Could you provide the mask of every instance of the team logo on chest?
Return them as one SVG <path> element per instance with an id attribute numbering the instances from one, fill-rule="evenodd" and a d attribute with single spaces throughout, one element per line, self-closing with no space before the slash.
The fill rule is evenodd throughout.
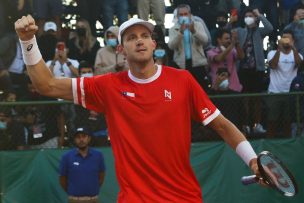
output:
<path id="1" fill-rule="evenodd" d="M 171 101 L 172 99 L 172 95 L 171 91 L 167 90 L 164 90 L 164 93 L 165 101 Z"/>

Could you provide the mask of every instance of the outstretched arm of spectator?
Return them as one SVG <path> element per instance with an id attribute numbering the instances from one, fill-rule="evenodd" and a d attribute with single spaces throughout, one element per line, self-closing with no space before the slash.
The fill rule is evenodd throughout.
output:
<path id="1" fill-rule="evenodd" d="M 24 16 L 15 22 L 15 30 L 19 37 L 21 44 L 23 54 L 23 58 L 27 67 L 27 71 L 34 85 L 37 89 L 40 94 L 50 97 L 62 98 L 68 100 L 73 100 L 72 87 L 72 80 L 69 78 L 60 79 L 56 79 L 47 67 L 41 55 L 36 41 L 35 34 L 39 28 L 35 24 L 35 20 L 29 14 L 28 16 Z"/>

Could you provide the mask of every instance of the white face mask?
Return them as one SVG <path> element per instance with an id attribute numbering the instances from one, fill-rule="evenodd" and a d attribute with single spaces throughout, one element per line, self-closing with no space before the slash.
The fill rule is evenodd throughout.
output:
<path id="1" fill-rule="evenodd" d="M 228 79 L 226 79 L 222 81 L 219 85 L 219 89 L 222 90 L 227 90 L 229 85 L 229 83 Z"/>
<path id="2" fill-rule="evenodd" d="M 222 46 L 220 46 L 221 51 L 225 51 L 226 49 L 226 47 Z"/>
<path id="3" fill-rule="evenodd" d="M 252 17 L 245 17 L 244 21 L 247 26 L 252 25 L 254 22 L 255 24 L 255 19 Z"/>
<path id="4" fill-rule="evenodd" d="M 85 74 L 81 74 L 81 77 L 93 77 L 93 73 L 83 73 Z"/>

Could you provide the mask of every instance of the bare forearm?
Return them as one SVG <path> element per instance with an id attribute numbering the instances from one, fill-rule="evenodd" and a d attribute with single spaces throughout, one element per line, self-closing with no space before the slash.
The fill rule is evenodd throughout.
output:
<path id="1" fill-rule="evenodd" d="M 224 140 L 227 144 L 235 150 L 238 144 L 241 142 L 246 140 L 245 136 L 241 133 L 237 127 L 222 115 L 220 115 L 215 119 L 218 119 L 218 122 L 212 122 L 209 124 L 211 128 L 215 130 Z"/>
<path id="2" fill-rule="evenodd" d="M 50 88 L 49 83 L 50 85 L 50 82 L 54 77 L 50 70 L 47 67 L 43 59 L 42 59 L 35 65 L 27 65 L 27 72 L 32 82 L 35 87 L 39 92 L 40 93 L 48 92 Z"/>
<path id="3" fill-rule="evenodd" d="M 280 52 L 281 51 L 277 50 L 274 56 L 269 62 L 270 67 L 273 69 L 277 68 L 280 56 Z"/>
<path id="4" fill-rule="evenodd" d="M 294 57 L 296 66 L 298 67 L 301 63 L 302 60 L 301 57 L 300 57 L 298 52 L 297 49 L 293 48 Z"/>

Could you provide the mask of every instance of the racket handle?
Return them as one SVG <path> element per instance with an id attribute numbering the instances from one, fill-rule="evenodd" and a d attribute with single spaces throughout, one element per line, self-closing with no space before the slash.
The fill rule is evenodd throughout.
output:
<path id="1" fill-rule="evenodd" d="M 252 175 L 248 176 L 243 176 L 241 179 L 241 181 L 243 185 L 247 185 L 255 183 L 257 183 L 259 179 L 256 175 Z"/>

